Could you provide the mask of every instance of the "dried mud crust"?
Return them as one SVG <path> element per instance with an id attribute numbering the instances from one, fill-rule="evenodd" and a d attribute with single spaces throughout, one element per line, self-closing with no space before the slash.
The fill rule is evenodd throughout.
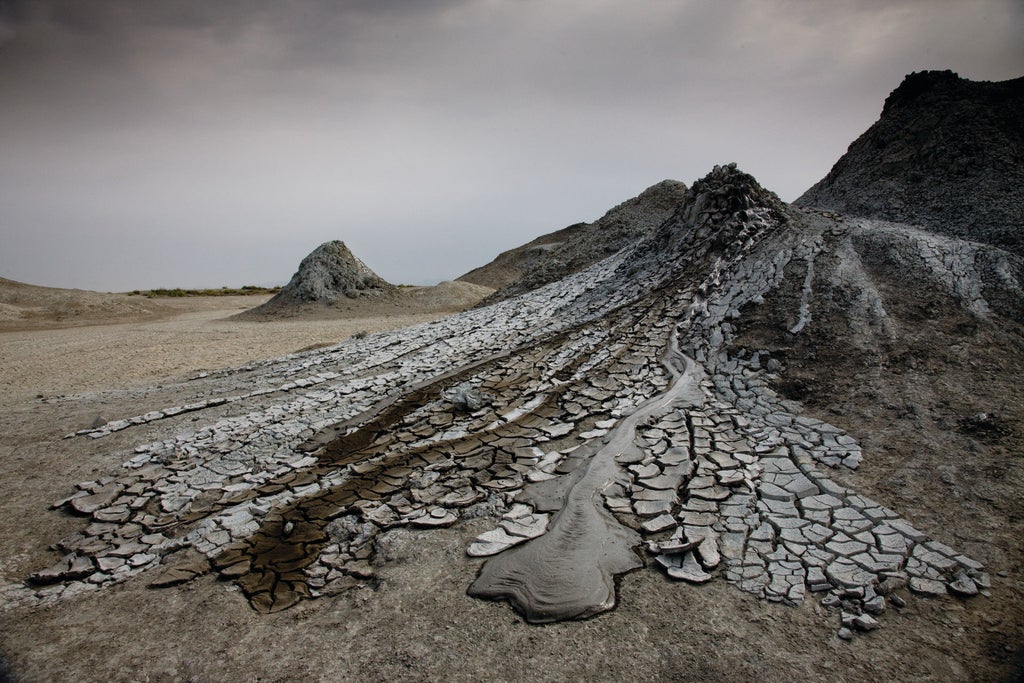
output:
<path id="1" fill-rule="evenodd" d="M 594 620 L 537 626 L 525 624 L 503 605 L 470 598 L 464 593 L 481 561 L 464 558 L 464 548 L 490 523 L 479 519 L 451 529 L 422 531 L 401 529 L 386 533 L 380 542 L 387 562 L 375 568 L 378 577 L 340 595 L 302 603 L 287 611 L 263 616 L 253 611 L 230 583 L 206 577 L 172 590 L 151 590 L 142 579 L 41 609 L 0 612 L 1 651 L 21 681 L 75 680 L 365 680 L 370 681 L 473 680 L 670 680 L 743 681 L 752 680 L 885 680 L 906 676 L 928 680 L 998 679 L 1000 669 L 987 662 L 1006 653 L 978 651 L 980 636 L 974 613 L 990 614 L 989 607 L 919 599 L 887 615 L 884 632 L 847 643 L 835 639 L 833 614 L 810 601 L 798 608 L 766 603 L 721 582 L 695 587 L 670 582 L 655 572 L 630 573 L 620 581 L 621 607 Z M 89 401 L 76 404 L 47 404 L 1 417 L 5 451 L 19 443 L 17 457 L 4 457 L 4 477 L 26 478 L 32 486 L 12 493 L 17 509 L 4 508 L 2 537 L 20 536 L 22 550 L 4 571 L 23 571 L 37 565 L 44 552 L 35 538 L 57 538 L 78 520 L 46 512 L 43 502 L 62 495 L 67 481 L 108 471 L 117 464 L 109 455 L 110 443 L 55 440 L 97 406 Z M 126 410 L 135 400 L 109 405 Z M 142 407 L 161 405 L 151 397 Z"/>
<path id="2" fill-rule="evenodd" d="M 967 610 L 956 623 L 957 632 L 977 634 L 978 640 L 967 661 L 980 668 L 987 661 L 1020 677 L 1024 660 L 1024 564 L 1024 511 L 1019 494 L 1024 487 L 1024 392 L 1018 370 L 1024 366 L 1024 329 L 1017 320 L 995 314 L 994 319 L 975 316 L 950 297 L 939 294 L 915 273 L 910 277 L 883 259 L 867 260 L 867 271 L 887 314 L 887 330 L 850 316 L 851 300 L 861 295 L 860 286 L 829 283 L 831 265 L 818 258 L 815 263 L 811 322 L 800 335 L 787 333 L 799 318 L 800 290 L 807 273 L 806 263 L 791 262 L 784 281 L 762 304 L 744 309 L 733 348 L 762 351 L 762 359 L 774 359 L 783 366 L 771 385 L 784 397 L 802 402 L 810 416 L 831 422 L 856 436 L 862 445 L 866 466 L 836 476 L 855 489 L 868 489 L 922 528 L 934 529 L 939 540 L 962 548 L 997 574 L 997 582 L 982 611 Z M 949 625 L 947 618 L 937 618 L 934 626 Z"/>
<path id="3" fill-rule="evenodd" d="M 228 680 L 478 680 L 483 677 L 495 680 L 652 680 L 681 678 L 692 680 L 769 680 L 782 671 L 792 680 L 819 680 L 824 673 L 837 680 L 891 679 L 903 675 L 936 680 L 965 679 L 986 669 L 984 661 L 971 656 L 974 628 L 970 622 L 972 606 L 920 599 L 887 615 L 884 633 L 843 644 L 834 637 L 834 615 L 809 602 L 799 609 L 767 604 L 719 582 L 697 588 L 674 584 L 651 572 L 631 573 L 620 582 L 621 607 L 592 621 L 537 627 L 524 624 L 501 605 L 469 599 L 464 592 L 480 562 L 464 559 L 464 548 L 488 523 L 472 522 L 455 529 L 426 532 L 399 530 L 386 535 L 388 563 L 377 569 L 377 580 L 336 597 L 301 603 L 287 612 L 259 616 L 229 584 L 208 577 L 172 590 L 152 591 L 139 580 L 42 610 L 2 614 L 3 651 L 23 680 Z M 65 477 L 109 470 L 113 463 L 77 448 L 65 455 L 78 456 L 82 471 L 68 473 L 55 466 L 30 496 L 35 501 L 53 499 L 64 490 Z M 68 529 L 53 525 L 62 519 L 28 504 L 19 517 L 29 538 L 57 538 Z M 55 444 L 42 443 L 36 452 L 50 450 Z M 21 569 L 39 565 L 30 558 Z M 951 639 L 963 627 L 968 632 Z"/>

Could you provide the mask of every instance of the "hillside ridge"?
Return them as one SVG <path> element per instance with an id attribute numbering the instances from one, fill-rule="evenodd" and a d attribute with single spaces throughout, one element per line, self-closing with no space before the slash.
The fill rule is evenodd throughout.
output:
<path id="1" fill-rule="evenodd" d="M 851 144 L 827 175 L 794 202 L 799 206 L 811 206 L 851 215 L 926 226 L 930 230 L 965 239 L 988 243 L 1024 255 L 1024 77 L 1000 82 L 975 82 L 948 71 L 913 72 L 887 97 L 879 119 Z"/>

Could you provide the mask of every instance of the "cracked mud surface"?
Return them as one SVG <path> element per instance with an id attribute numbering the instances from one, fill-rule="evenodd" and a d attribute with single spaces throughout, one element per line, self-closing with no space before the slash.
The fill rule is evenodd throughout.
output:
<path id="1" fill-rule="evenodd" d="M 151 677 L 244 678 L 246 671 L 284 680 L 323 677 L 475 679 L 484 676 L 627 679 L 674 676 L 734 680 L 785 672 L 786 678 L 860 680 L 908 674 L 929 678 L 997 677 L 1009 673 L 1020 632 L 1019 502 L 997 489 L 1005 530 L 994 533 L 983 525 L 1001 515 L 999 508 L 943 518 L 957 524 L 923 525 L 932 510 L 951 506 L 938 469 L 918 475 L 897 502 L 888 496 L 857 415 L 834 420 L 807 397 L 823 398 L 792 356 L 828 316 L 832 290 L 848 291 L 859 323 L 886 340 L 902 331 L 866 245 L 879 232 L 896 233 L 894 258 L 918 254 L 940 288 L 986 330 L 1003 309 L 1016 294 L 984 265 L 1000 256 L 893 226 L 843 222 L 819 215 L 789 213 L 748 178 L 724 168 L 713 173 L 653 239 L 537 293 L 440 321 L 146 390 L 104 393 L 27 405 L 4 417 L 18 441 L 8 461 L 21 485 L 3 522 L 12 552 L 4 561 L 5 651 L 16 669 L 40 680 L 55 662 L 38 654 L 57 650 L 87 672 L 137 667 Z M 530 628 L 505 605 L 468 598 L 467 587 L 490 585 L 493 573 L 522 577 L 513 605 L 534 622 L 594 615 L 592 620 Z M 530 571 L 549 562 L 568 567 L 582 595 L 552 610 L 537 597 L 551 593 Z M 581 515 L 588 549 L 609 543 L 615 554 L 606 572 L 589 573 L 591 553 L 575 554 L 562 530 Z M 699 371 L 692 381 L 699 390 L 676 402 L 669 389 L 683 365 L 661 360 L 677 346 Z M 1016 417 L 1013 392 L 995 397 L 1011 437 Z M 876 380 L 845 383 L 839 362 L 831 399 Z M 115 419 L 91 429 L 87 416 L 102 401 Z M 170 653 L 157 644 L 164 629 L 187 644 Z M 1006 457 L 1004 478 L 1016 482 L 1021 471 Z M 943 465 L 963 458 L 960 452 L 937 454 Z M 849 334 L 854 352 L 872 339 Z M 864 634 L 848 642 L 835 636 L 844 629 Z M 78 517 L 42 509 L 49 500 Z M 789 315 L 782 327 L 766 311 Z"/>

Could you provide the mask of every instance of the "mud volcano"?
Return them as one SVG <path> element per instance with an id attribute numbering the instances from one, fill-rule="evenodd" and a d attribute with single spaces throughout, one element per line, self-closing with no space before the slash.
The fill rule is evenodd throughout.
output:
<path id="1" fill-rule="evenodd" d="M 989 243 L 1024 255 L 1024 117 L 1024 77 L 1002 82 L 977 82 L 964 79 L 951 71 L 924 71 L 910 74 L 886 99 L 880 119 L 854 142 L 827 175 L 796 201 L 797 205 L 824 208 L 851 215 L 926 225 L 932 230 L 960 238 Z"/>
<path id="2" fill-rule="evenodd" d="M 722 166 L 692 185 L 674 213 L 645 239 L 567 278 L 503 302 L 429 323 L 194 379 L 195 401 L 120 419 L 78 434 L 96 439 L 144 425 L 155 434 L 166 419 L 164 437 L 138 444 L 118 475 L 83 483 L 58 505 L 91 523 L 57 542 L 63 557 L 6 592 L 10 599 L 45 603 L 152 572 L 151 585 L 170 586 L 213 571 L 238 585 L 255 610 L 273 612 L 375 580 L 378 540 L 395 527 L 435 528 L 487 516 L 495 525 L 466 547 L 470 558 L 487 557 L 473 582 L 474 560 L 466 560 L 466 583 L 474 595 L 506 600 L 533 622 L 589 617 L 616 605 L 616 576 L 646 565 L 686 584 L 720 579 L 761 598 L 795 605 L 819 592 L 846 636 L 875 628 L 887 604 L 917 595 L 976 594 L 992 585 L 982 564 L 911 525 L 896 511 L 833 480 L 832 469 L 860 467 L 864 455 L 855 435 L 804 414 L 801 404 L 774 391 L 786 358 L 742 343 L 752 324 L 805 338 L 836 313 L 832 291 L 857 289 L 848 310 L 863 324 L 846 326 L 866 345 L 898 328 L 879 294 L 884 282 L 912 280 L 956 302 L 955 309 L 992 334 L 1020 302 L 1024 269 L 1019 260 L 995 248 L 963 243 L 907 226 L 833 216 L 789 207 L 735 166 Z M 225 416 L 181 424 L 176 415 L 225 408 Z"/>
<path id="3" fill-rule="evenodd" d="M 376 297 L 396 292 L 397 288 L 381 278 L 351 252 L 342 241 L 335 240 L 322 244 L 302 260 L 298 269 L 287 284 L 272 298 L 262 305 L 246 312 L 242 317 L 285 316 L 290 313 L 320 307 L 330 307 L 347 300 L 356 300 L 367 297 Z"/>

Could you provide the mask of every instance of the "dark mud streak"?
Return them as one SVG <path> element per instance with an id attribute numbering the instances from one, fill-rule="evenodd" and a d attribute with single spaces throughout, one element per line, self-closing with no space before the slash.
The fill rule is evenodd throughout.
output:
<path id="1" fill-rule="evenodd" d="M 295 448 L 301 452 L 316 453 L 318 462 L 299 475 L 309 483 L 346 465 L 373 457 L 380 453 L 368 453 L 367 449 L 381 436 L 388 433 L 394 425 L 411 413 L 437 399 L 445 385 L 463 380 L 481 368 L 498 362 L 521 350 L 517 349 L 492 355 L 414 384 L 389 395 L 361 413 L 329 427 Z M 255 488 L 224 495 L 220 500 L 202 505 L 191 504 L 182 513 L 158 515 L 150 529 L 159 530 L 199 520 L 228 507 L 283 490 L 290 484 L 294 486 L 295 472 L 286 472 Z M 242 478 L 235 478 L 226 483 L 235 483 Z M 314 476 L 310 478 L 307 472 L 312 472 Z"/>
<path id="2" fill-rule="evenodd" d="M 479 431 L 461 438 L 412 448 L 388 455 L 380 462 L 364 465 L 343 483 L 315 495 L 303 498 L 267 515 L 256 533 L 250 538 L 226 549 L 210 562 L 223 578 L 235 578 L 255 609 L 261 613 L 280 611 L 311 595 L 304 570 L 315 562 L 328 541 L 326 526 L 334 519 L 353 510 L 358 502 L 382 500 L 409 487 L 409 475 L 452 457 L 466 458 L 481 451 L 496 450 L 479 439 Z M 517 349 L 466 365 L 415 385 L 400 398 L 389 397 L 356 418 L 333 426 L 328 433 L 344 432 L 321 448 L 316 465 L 299 474 L 305 482 L 320 481 L 340 467 L 374 460 L 395 441 L 389 437 L 393 426 L 414 411 L 436 400 L 443 386 L 466 379 L 484 366 L 495 363 L 523 350 Z M 496 427 L 487 432 L 496 440 L 506 437 L 514 437 L 531 416 L 552 410 L 557 396 L 568 387 L 564 385 L 550 391 L 544 401 L 513 421 L 503 424 L 496 414 L 488 418 Z M 279 478 L 248 494 L 248 499 L 283 486 Z M 559 336 L 529 350 L 535 355 L 555 345 L 564 335 Z M 584 359 L 578 358 L 555 374 L 568 377 Z M 521 373 L 519 379 L 537 379 Z M 394 483 L 396 473 L 401 474 L 399 483 Z M 469 449 L 459 447 L 462 443 L 470 444 Z M 392 475 L 390 482 L 383 475 Z"/>

